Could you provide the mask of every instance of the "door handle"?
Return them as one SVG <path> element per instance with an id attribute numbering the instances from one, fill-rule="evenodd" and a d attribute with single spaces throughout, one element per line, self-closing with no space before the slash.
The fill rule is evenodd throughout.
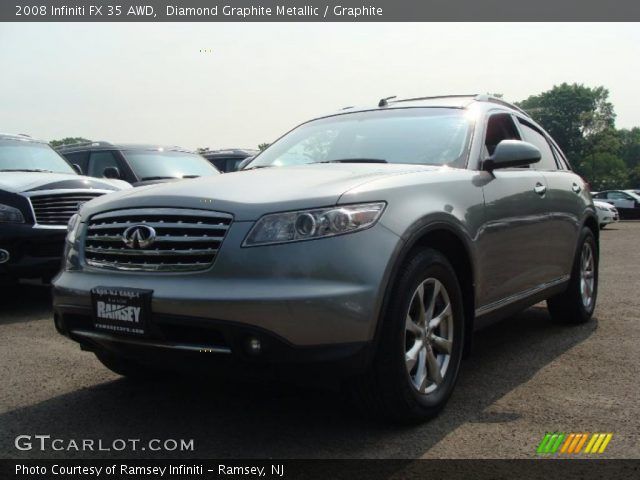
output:
<path id="1" fill-rule="evenodd" d="M 578 184 L 574 183 L 573 182 L 572 189 L 574 193 L 580 193 L 581 189 L 581 188 Z"/>
<path id="2" fill-rule="evenodd" d="M 534 188 L 535 193 L 541 196 L 545 194 L 547 190 L 547 188 L 546 186 L 541 184 L 542 183 L 537 183 L 535 187 Z"/>

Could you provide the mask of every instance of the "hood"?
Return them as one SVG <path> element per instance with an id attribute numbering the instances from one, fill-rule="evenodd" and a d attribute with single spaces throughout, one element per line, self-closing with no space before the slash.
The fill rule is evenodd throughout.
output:
<path id="1" fill-rule="evenodd" d="M 253 221 L 265 213 L 330 206 L 337 204 L 341 196 L 350 189 L 384 177 L 438 169 L 434 167 L 418 165 L 380 164 L 317 164 L 292 167 L 276 167 L 237 172 L 138 188 L 96 199 L 85 206 L 82 211 L 83 216 L 114 209 L 146 207 L 175 207 L 213 210 L 233 214 L 236 221 Z"/>
<path id="2" fill-rule="evenodd" d="M 116 191 L 131 187 L 128 183 L 118 180 L 100 179 L 72 174 L 41 172 L 2 172 L 0 175 L 0 189 L 13 193 L 18 193 L 42 190 L 67 189 L 88 189 L 109 190 Z"/>

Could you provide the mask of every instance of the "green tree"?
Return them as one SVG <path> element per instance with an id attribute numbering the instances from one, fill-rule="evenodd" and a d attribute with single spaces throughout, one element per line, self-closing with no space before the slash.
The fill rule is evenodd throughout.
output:
<path id="1" fill-rule="evenodd" d="M 541 124 L 556 141 L 573 163 L 579 161 L 581 156 L 585 154 L 585 146 L 586 137 L 610 128 L 614 127 L 615 117 L 613 106 L 608 100 L 609 92 L 603 86 L 592 88 L 579 84 L 572 84 L 562 83 L 545 92 L 531 96 L 517 104 L 528 112 L 537 122 Z"/>
<path id="2" fill-rule="evenodd" d="M 618 130 L 620 141 L 620 156 L 628 167 L 633 170 L 640 165 L 640 127 L 635 127 L 629 130 L 625 129 Z"/>
<path id="3" fill-rule="evenodd" d="M 262 152 L 263 151 L 270 146 L 270 143 L 262 143 L 258 145 L 258 149 Z"/>
<path id="4" fill-rule="evenodd" d="M 579 163 L 575 166 L 576 170 L 589 179 L 594 190 L 600 190 L 620 188 L 627 186 L 629 178 L 629 170 L 621 156 L 622 144 L 620 132 L 611 127 L 589 136 L 585 139 L 584 154 L 581 158 Z"/>
<path id="5" fill-rule="evenodd" d="M 90 142 L 90 140 L 83 137 L 68 137 L 58 140 L 53 140 L 49 142 L 50 146 L 54 148 L 59 146 L 72 144 L 79 143 Z"/>

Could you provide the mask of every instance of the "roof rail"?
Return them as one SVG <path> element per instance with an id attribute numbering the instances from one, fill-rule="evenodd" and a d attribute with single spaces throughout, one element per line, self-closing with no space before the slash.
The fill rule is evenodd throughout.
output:
<path id="1" fill-rule="evenodd" d="M 22 133 L 17 134 L 5 132 L 0 132 L 0 135 L 4 136 L 13 137 L 19 137 L 32 139 L 31 135 L 26 134 Z"/>
<path id="2" fill-rule="evenodd" d="M 493 95 L 485 94 L 480 94 L 475 97 L 475 100 L 489 102 L 497 104 L 511 108 L 521 113 L 530 119 L 531 117 L 528 112 L 513 104 Z"/>
<path id="3" fill-rule="evenodd" d="M 113 146 L 113 144 L 109 142 L 105 141 L 88 141 L 84 142 L 77 142 L 69 144 L 66 144 L 55 147 L 56 150 L 61 150 L 70 149 L 75 147 L 90 146 Z"/>
<path id="4" fill-rule="evenodd" d="M 452 98 L 474 98 L 478 96 L 478 94 L 463 94 L 461 95 L 442 95 L 432 96 L 416 97 L 412 98 L 395 100 L 389 103 L 394 103 L 407 102 L 425 100 L 439 99 Z"/>

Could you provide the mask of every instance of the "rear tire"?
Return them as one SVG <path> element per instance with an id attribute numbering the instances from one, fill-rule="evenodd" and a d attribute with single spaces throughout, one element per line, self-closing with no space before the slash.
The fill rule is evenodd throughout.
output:
<path id="1" fill-rule="evenodd" d="M 569 284 L 566 291 L 547 300 L 547 306 L 553 320 L 558 322 L 579 324 L 587 322 L 592 316 L 595 309 L 598 287 L 598 249 L 594 234 L 589 228 L 584 227 L 581 233 Z"/>
<path id="2" fill-rule="evenodd" d="M 356 379 L 352 386 L 356 400 L 373 414 L 404 423 L 418 423 L 434 417 L 443 409 L 455 386 L 462 356 L 464 339 L 464 320 L 462 294 L 455 272 L 447 259 L 439 252 L 429 249 L 417 253 L 408 260 L 401 270 L 391 293 L 391 299 L 382 318 L 383 324 L 375 357 L 368 372 Z"/>

